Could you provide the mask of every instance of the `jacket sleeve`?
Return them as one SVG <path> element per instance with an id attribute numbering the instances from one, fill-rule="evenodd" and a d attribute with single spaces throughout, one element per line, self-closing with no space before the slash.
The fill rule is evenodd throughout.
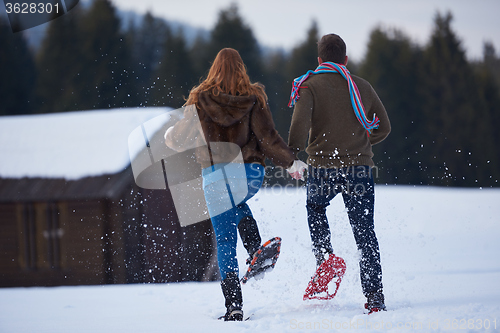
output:
<path id="1" fill-rule="evenodd" d="M 388 115 L 384 106 L 380 99 L 372 87 L 372 97 L 373 103 L 367 115 L 369 119 L 373 119 L 374 114 L 379 118 L 380 122 L 378 128 L 373 130 L 369 138 L 372 145 L 379 143 L 385 139 L 389 134 L 391 130 L 391 126 Z"/>
<path id="2" fill-rule="evenodd" d="M 295 159 L 295 155 L 284 141 L 275 128 L 271 113 L 267 105 L 263 106 L 257 101 L 252 112 L 250 122 L 250 126 L 257 139 L 260 148 L 267 158 L 268 158 L 276 165 L 286 168 L 290 167 Z"/>
<path id="3" fill-rule="evenodd" d="M 175 151 L 180 152 L 190 149 L 196 148 L 206 144 L 201 125 L 195 105 L 188 105 L 184 111 L 184 117 L 172 127 L 167 130 L 165 137 L 165 143 L 167 146 Z"/>
<path id="4" fill-rule="evenodd" d="M 306 88 L 302 88 L 299 92 L 299 96 L 300 96 L 295 105 L 289 132 L 288 144 L 295 153 L 296 154 L 301 151 L 306 151 L 308 135 L 310 130 L 311 124 L 312 112 L 314 104 L 312 94 L 310 90 Z"/>

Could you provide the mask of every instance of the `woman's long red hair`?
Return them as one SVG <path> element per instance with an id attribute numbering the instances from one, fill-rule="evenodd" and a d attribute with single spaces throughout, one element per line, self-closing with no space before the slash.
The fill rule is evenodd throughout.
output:
<path id="1" fill-rule="evenodd" d="M 214 95 L 218 95 L 222 93 L 238 96 L 244 96 L 255 95 L 263 107 L 267 102 L 267 96 L 262 85 L 258 83 L 251 83 L 247 73 L 246 67 L 237 50 L 230 48 L 223 48 L 217 55 L 210 69 L 206 79 L 201 83 L 192 89 L 187 100 L 186 105 L 197 104 L 199 92 L 209 91 Z"/>

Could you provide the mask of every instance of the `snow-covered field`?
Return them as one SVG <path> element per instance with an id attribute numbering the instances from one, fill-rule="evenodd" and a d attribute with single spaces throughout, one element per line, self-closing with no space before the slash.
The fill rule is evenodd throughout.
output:
<path id="1" fill-rule="evenodd" d="M 375 219 L 381 250 L 387 311 L 370 315 L 363 314 L 364 299 L 360 287 L 356 248 L 341 198 L 335 198 L 328 212 L 335 252 L 346 260 L 347 271 L 336 298 L 329 301 L 302 301 L 302 294 L 315 268 L 307 227 L 304 190 L 263 189 L 250 203 L 264 238 L 283 237 L 281 256 L 274 271 L 261 280 L 251 281 L 243 286 L 245 316 L 252 315 L 250 320 L 238 323 L 217 321 L 217 317 L 223 314 L 223 297 L 218 283 L 192 283 L 0 289 L 0 333 L 39 332 L 233 332 L 451 332 L 500 332 L 500 204 L 500 189 L 454 189 L 426 187 L 376 186 Z M 240 241 L 238 248 L 241 276 L 246 256 Z"/>

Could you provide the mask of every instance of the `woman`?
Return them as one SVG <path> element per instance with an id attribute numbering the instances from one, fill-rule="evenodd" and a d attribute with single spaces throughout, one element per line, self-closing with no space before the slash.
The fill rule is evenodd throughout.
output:
<path id="1" fill-rule="evenodd" d="M 266 156 L 276 165 L 286 168 L 296 165 L 294 154 L 276 131 L 263 86 L 257 83 L 251 83 L 244 64 L 238 52 L 230 48 L 225 48 L 218 53 L 205 80 L 191 91 L 185 105 L 195 105 L 204 139 L 208 148 L 197 151 L 197 161 L 202 165 L 203 187 L 208 209 L 216 236 L 217 246 L 218 264 L 222 281 L 221 286 L 225 298 L 226 312 L 224 319 L 230 321 L 243 320 L 241 288 L 238 273 L 238 266 L 236 254 L 237 234 L 238 229 L 244 245 L 251 258 L 260 245 L 261 240 L 256 222 L 246 201 L 255 195 L 261 186 L 264 178 Z M 166 143 L 169 147 L 178 146 L 179 141 L 186 140 L 184 133 L 194 130 L 186 115 L 173 129 L 169 129 L 165 135 Z"/>

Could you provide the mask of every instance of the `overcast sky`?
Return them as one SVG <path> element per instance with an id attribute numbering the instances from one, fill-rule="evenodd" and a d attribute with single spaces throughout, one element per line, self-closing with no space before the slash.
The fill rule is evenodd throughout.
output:
<path id="1" fill-rule="evenodd" d="M 251 28 L 258 41 L 263 45 L 288 49 L 296 45 L 305 39 L 307 30 L 311 25 L 312 19 L 317 21 L 320 34 L 336 33 L 342 36 L 347 44 L 349 57 L 359 61 L 364 55 L 370 31 L 378 25 L 398 28 L 420 45 L 427 42 L 431 32 L 434 17 L 437 12 L 451 11 L 454 17 L 452 27 L 461 40 L 469 58 L 478 58 L 482 56 L 483 42 L 488 41 L 493 43 L 498 53 L 500 53 L 500 0 L 353 0 L 183 0 L 111 0 L 119 9 L 134 10 L 140 13 L 144 13 L 149 10 L 156 16 L 185 22 L 197 27 L 211 29 L 215 25 L 220 10 L 228 8 L 231 3 L 237 3 L 240 14 Z"/>

